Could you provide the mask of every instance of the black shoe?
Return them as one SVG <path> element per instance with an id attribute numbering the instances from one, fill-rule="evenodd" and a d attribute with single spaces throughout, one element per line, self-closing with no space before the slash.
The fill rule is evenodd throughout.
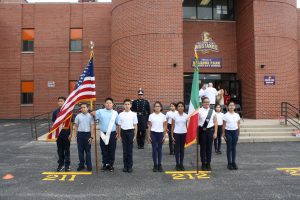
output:
<path id="1" fill-rule="evenodd" d="M 217 154 L 221 154 L 223 153 L 219 150 L 218 149 Z"/>
<path id="2" fill-rule="evenodd" d="M 103 171 L 107 170 L 106 167 L 106 165 L 103 165 L 101 169 L 101 171 Z"/>
<path id="3" fill-rule="evenodd" d="M 141 146 L 136 147 L 139 149 L 141 149 Z"/>
<path id="4" fill-rule="evenodd" d="M 228 164 L 227 167 L 229 170 L 233 170 L 233 168 L 232 164 Z"/>
<path id="5" fill-rule="evenodd" d="M 90 171 L 88 172 L 92 171 L 92 167 L 87 167 L 87 171 Z"/>
<path id="6" fill-rule="evenodd" d="M 202 164 L 201 169 L 203 171 L 207 171 L 206 165 L 204 164 Z"/>
<path id="7" fill-rule="evenodd" d="M 139 147 L 142 149 L 144 149 L 144 146 Z"/>
<path id="8" fill-rule="evenodd" d="M 160 163 L 157 168 L 158 172 L 163 172 L 163 169 Z"/>
<path id="9" fill-rule="evenodd" d="M 175 171 L 181 171 L 180 165 L 176 165 L 175 169 L 177 170 Z"/>
<path id="10" fill-rule="evenodd" d="M 238 167 L 235 162 L 234 164 L 233 162 L 232 166 L 234 170 L 238 170 Z"/>
<path id="11" fill-rule="evenodd" d="M 63 171 L 64 167 L 65 166 L 58 166 L 57 171 L 58 172 L 59 172 Z"/>
<path id="12" fill-rule="evenodd" d="M 77 171 L 81 171 L 82 170 L 86 168 L 83 166 L 79 166 L 77 169 Z"/>
<path id="13" fill-rule="evenodd" d="M 211 171 L 212 170 L 211 167 L 210 163 L 207 163 L 206 166 L 207 171 Z"/>
<path id="14" fill-rule="evenodd" d="M 182 165 L 180 165 L 180 167 L 181 171 L 185 171 L 185 167 Z"/>
<path id="15" fill-rule="evenodd" d="M 112 166 L 110 166 L 109 169 L 110 172 L 114 172 L 114 167 Z"/>
<path id="16" fill-rule="evenodd" d="M 128 173 L 132 173 L 133 172 L 132 168 L 128 168 Z"/>
<path id="17" fill-rule="evenodd" d="M 68 166 L 69 167 L 65 167 L 65 172 L 67 172 L 71 171 L 71 168 Z"/>
<path id="18" fill-rule="evenodd" d="M 128 172 L 128 169 L 124 167 L 122 171 L 124 172 Z"/>
<path id="19" fill-rule="evenodd" d="M 153 167 L 153 171 L 152 169 L 153 172 L 157 172 L 158 168 L 157 164 L 156 166 L 155 164 Z"/>

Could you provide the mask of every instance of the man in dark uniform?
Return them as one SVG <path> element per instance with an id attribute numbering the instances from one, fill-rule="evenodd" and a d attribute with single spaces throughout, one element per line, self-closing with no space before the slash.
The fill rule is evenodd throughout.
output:
<path id="1" fill-rule="evenodd" d="M 142 89 L 140 88 L 138 92 L 138 99 L 133 101 L 132 106 L 132 111 L 137 113 L 138 122 L 137 139 L 138 149 L 144 149 L 145 138 L 146 134 L 147 124 L 148 118 L 150 114 L 150 106 L 148 101 L 143 98 L 144 93 Z"/>
<path id="2" fill-rule="evenodd" d="M 64 127 L 59 134 L 57 140 L 56 139 L 57 147 L 57 151 L 59 159 L 58 160 L 58 166 L 57 171 L 62 171 L 64 168 L 65 166 L 65 171 L 70 171 L 70 143 L 72 136 L 71 131 L 70 133 L 70 128 L 67 124 L 67 127 Z M 59 107 L 54 111 L 53 112 L 52 119 L 52 123 L 54 123 L 56 119 L 59 114 L 60 110 L 64 103 L 66 99 L 65 97 L 58 97 L 58 105 Z"/>

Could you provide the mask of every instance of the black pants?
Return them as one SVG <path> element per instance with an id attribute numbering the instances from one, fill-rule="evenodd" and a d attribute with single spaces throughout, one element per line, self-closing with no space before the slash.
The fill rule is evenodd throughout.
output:
<path id="1" fill-rule="evenodd" d="M 174 133 L 175 145 L 175 151 L 176 165 L 183 165 L 184 153 L 184 148 L 186 140 L 186 134 L 178 134 Z"/>
<path id="2" fill-rule="evenodd" d="M 174 153 L 174 146 L 171 133 L 171 124 L 168 124 L 167 129 L 168 127 L 168 132 L 169 142 L 169 146 L 170 154 Z"/>
<path id="3" fill-rule="evenodd" d="M 84 167 L 84 165 L 85 163 L 87 167 L 92 167 L 91 156 L 91 144 L 89 144 L 88 140 L 90 139 L 91 135 L 91 133 L 89 132 L 78 132 L 77 137 L 77 143 L 79 159 L 79 167 Z"/>
<path id="4" fill-rule="evenodd" d="M 221 144 L 222 138 L 221 140 L 222 136 L 222 127 L 224 126 L 220 125 L 219 124 L 217 133 L 217 137 L 218 138 L 214 139 L 214 146 L 216 151 L 220 151 L 221 149 Z"/>
<path id="5" fill-rule="evenodd" d="M 202 164 L 210 163 L 211 161 L 212 150 L 213 138 L 213 128 L 206 129 L 205 132 L 202 127 L 199 127 L 199 131 L 200 147 L 200 155 Z"/>
<path id="6" fill-rule="evenodd" d="M 138 129 L 137 134 L 137 143 L 139 147 L 144 147 L 145 142 L 146 130 L 144 130 Z"/>
<path id="7" fill-rule="evenodd" d="M 102 156 L 102 164 L 104 165 L 108 164 L 113 167 L 115 159 L 116 143 L 117 145 L 116 133 L 115 131 L 111 132 L 111 133 L 108 145 L 105 145 L 105 144 L 101 138 L 100 141 L 100 145 Z"/>
<path id="8" fill-rule="evenodd" d="M 58 157 L 59 157 L 58 162 L 59 166 L 65 166 L 67 169 L 70 165 L 70 142 L 68 138 L 69 136 L 69 132 L 68 134 L 64 133 L 60 133 L 56 141 L 57 145 L 57 149 Z"/>
<path id="9" fill-rule="evenodd" d="M 121 129 L 121 134 L 123 150 L 123 158 L 124 168 L 129 169 L 131 169 L 133 165 L 133 143 L 134 133 L 134 129 L 126 130 Z"/>

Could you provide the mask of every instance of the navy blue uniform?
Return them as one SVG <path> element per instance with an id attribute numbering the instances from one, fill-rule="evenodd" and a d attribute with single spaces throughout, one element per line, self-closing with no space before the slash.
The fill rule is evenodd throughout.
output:
<path id="1" fill-rule="evenodd" d="M 150 106 L 148 101 L 144 99 L 138 99 L 133 101 L 131 110 L 137 113 L 138 122 L 137 139 L 137 143 L 139 148 L 144 148 L 145 138 L 146 134 L 147 124 L 150 113 Z"/>

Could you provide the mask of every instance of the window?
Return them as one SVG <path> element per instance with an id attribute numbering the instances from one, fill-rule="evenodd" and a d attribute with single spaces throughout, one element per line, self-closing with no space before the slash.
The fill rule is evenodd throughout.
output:
<path id="1" fill-rule="evenodd" d="M 33 94 L 34 88 L 33 81 L 22 81 L 21 84 L 21 104 L 33 104 Z"/>
<path id="2" fill-rule="evenodd" d="M 80 51 L 81 53 L 82 49 L 82 29 L 71 29 L 70 34 L 70 51 Z"/>
<path id="3" fill-rule="evenodd" d="M 234 0 L 183 0 L 182 7 L 183 5 L 183 18 L 186 19 L 190 19 L 211 20 L 234 20 Z"/>
<path id="4" fill-rule="evenodd" d="M 25 52 L 33 52 L 34 50 L 34 29 L 23 29 L 22 32 L 22 51 Z"/>
<path id="5" fill-rule="evenodd" d="M 73 91 L 75 87 L 75 85 L 77 81 L 69 81 L 69 93 L 73 92 Z"/>

